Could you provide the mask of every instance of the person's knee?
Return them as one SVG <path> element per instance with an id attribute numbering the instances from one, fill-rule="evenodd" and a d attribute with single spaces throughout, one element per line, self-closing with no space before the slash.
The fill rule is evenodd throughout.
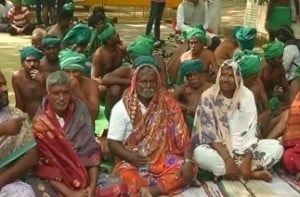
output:
<path id="1" fill-rule="evenodd" d="M 200 168 L 211 172 L 216 176 L 221 176 L 225 175 L 225 164 L 223 160 L 217 152 L 211 148 L 205 145 L 201 145 L 197 147 L 196 147 L 194 151 L 194 156 L 195 160 Z"/>
<path id="2" fill-rule="evenodd" d="M 295 160 L 293 158 L 294 152 L 293 148 L 288 148 L 290 149 L 286 149 L 284 152 L 284 153 L 282 157 L 282 161 L 283 165 L 288 172 L 292 173 L 294 168 L 295 162 Z"/>
<path id="3" fill-rule="evenodd" d="M 122 87 L 117 85 L 115 85 L 111 86 L 108 90 L 106 96 L 108 100 L 109 98 L 109 101 L 115 101 L 120 99 L 122 95 L 123 91 L 123 88 Z"/>

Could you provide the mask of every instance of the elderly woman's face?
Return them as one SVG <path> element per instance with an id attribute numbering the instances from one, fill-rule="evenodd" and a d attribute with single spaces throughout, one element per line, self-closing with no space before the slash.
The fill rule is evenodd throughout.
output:
<path id="1" fill-rule="evenodd" d="M 60 113 L 64 113 L 67 108 L 71 98 L 71 90 L 70 86 L 66 84 L 67 85 L 55 85 L 49 89 L 48 96 L 49 101 L 50 103 L 54 108 L 55 112 Z"/>
<path id="2" fill-rule="evenodd" d="M 235 80 L 234 75 L 233 69 L 232 68 L 228 66 L 223 66 L 225 67 L 222 67 L 220 79 L 219 81 L 220 89 L 223 92 L 228 92 L 232 91 L 234 92 L 236 88 Z"/>
<path id="3" fill-rule="evenodd" d="M 157 91 L 157 83 L 156 72 L 152 69 L 154 68 L 146 67 L 140 70 L 137 76 L 137 80 L 136 84 L 137 88 L 137 93 L 139 97 L 146 99 L 150 99 L 154 96 Z"/>

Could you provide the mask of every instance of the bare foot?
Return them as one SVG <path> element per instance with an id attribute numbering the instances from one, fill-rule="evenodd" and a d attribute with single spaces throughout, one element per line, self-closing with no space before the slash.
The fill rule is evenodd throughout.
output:
<path id="1" fill-rule="evenodd" d="M 259 170 L 261 171 L 256 171 L 252 172 L 252 178 L 254 179 L 263 180 L 268 182 L 272 180 L 272 175 L 269 171 L 265 170 Z"/>
<path id="2" fill-rule="evenodd" d="M 298 172 L 295 177 L 295 180 L 298 182 L 300 182 L 300 172 Z"/>
<path id="3" fill-rule="evenodd" d="M 152 197 L 152 195 L 149 189 L 150 188 L 145 187 L 141 187 L 139 191 L 140 197 Z"/>

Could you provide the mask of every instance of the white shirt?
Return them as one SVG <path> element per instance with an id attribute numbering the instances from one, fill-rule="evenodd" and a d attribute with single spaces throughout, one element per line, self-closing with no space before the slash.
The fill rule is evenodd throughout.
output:
<path id="1" fill-rule="evenodd" d="M 289 81 L 295 78 L 295 72 L 299 66 L 300 69 L 300 53 L 297 46 L 290 44 L 292 45 L 287 45 L 284 49 L 282 60 L 283 60 L 283 65 L 286 72 L 286 79 Z M 297 64 L 298 66 L 298 67 L 296 66 Z"/>
<path id="2" fill-rule="evenodd" d="M 65 124 L 65 123 L 64 119 L 59 116 L 56 114 L 55 114 L 57 119 L 59 123 L 61 128 L 63 128 Z"/>
<path id="3" fill-rule="evenodd" d="M 109 124 L 109 128 L 107 138 L 110 139 L 122 142 L 126 140 L 128 136 L 132 133 L 133 128 L 132 123 L 126 109 L 122 98 L 121 100 L 116 103 L 112 109 Z M 141 103 L 139 103 L 141 108 L 142 113 L 143 115 L 146 111 L 146 107 Z"/>
<path id="4" fill-rule="evenodd" d="M 191 26 L 187 25 L 186 26 L 186 22 L 184 10 L 183 3 L 180 3 L 177 9 L 176 18 L 177 25 L 176 29 L 182 31 L 182 32 L 186 30 Z M 205 26 L 204 24 L 205 22 L 205 4 L 201 1 L 198 2 L 199 5 L 194 7 L 194 8 L 192 11 L 191 9 L 192 15 L 198 16 L 198 15 L 203 17 L 199 17 L 199 21 L 194 25 L 198 25 L 201 24 Z"/>

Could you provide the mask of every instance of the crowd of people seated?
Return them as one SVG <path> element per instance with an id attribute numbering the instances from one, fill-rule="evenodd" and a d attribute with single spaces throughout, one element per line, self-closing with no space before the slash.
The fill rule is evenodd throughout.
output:
<path id="1" fill-rule="evenodd" d="M 290 26 L 281 25 L 271 33 L 277 39 L 267 42 L 259 51 L 255 46 L 257 32 L 254 28 L 239 26 L 232 29 L 232 35 L 221 39 L 217 36 L 210 37 L 204 20 L 187 22 L 184 18 L 190 15 L 183 11 L 194 5 L 204 11 L 198 15 L 205 18 L 205 11 L 200 0 L 187 0 L 180 5 L 181 13 L 178 25 L 185 39 L 178 47 L 169 61 L 153 53 L 155 40 L 150 34 L 137 37 L 126 47 L 114 25 L 105 15 L 102 9 L 96 8 L 90 17 L 87 24 L 72 24 L 74 6 L 70 3 L 64 4 L 58 14 L 57 22 L 46 31 L 39 28 L 35 29 L 32 35 L 32 46 L 27 46 L 20 50 L 20 69 L 14 72 L 11 80 L 16 99 L 15 107 L 9 106 L 7 82 L 0 70 L 0 196 L 77 196 L 81 197 L 136 196 L 146 197 L 178 194 L 190 188 L 199 186 L 198 173 L 202 171 L 210 172 L 216 179 L 242 180 L 247 181 L 253 179 L 268 181 L 272 180 L 272 167 L 280 162 L 283 169 L 294 175 L 296 180 L 300 181 L 299 150 L 300 129 L 299 108 L 300 91 L 299 42 Z M 95 133 L 95 122 L 100 112 L 99 107 L 105 107 L 105 116 L 110 124 L 102 136 L 103 143 L 98 143 Z M 99 166 L 109 158 L 113 163 L 111 171 L 105 171 Z M 12 26 L 14 32 L 25 31 L 27 25 L 21 26 Z"/>

